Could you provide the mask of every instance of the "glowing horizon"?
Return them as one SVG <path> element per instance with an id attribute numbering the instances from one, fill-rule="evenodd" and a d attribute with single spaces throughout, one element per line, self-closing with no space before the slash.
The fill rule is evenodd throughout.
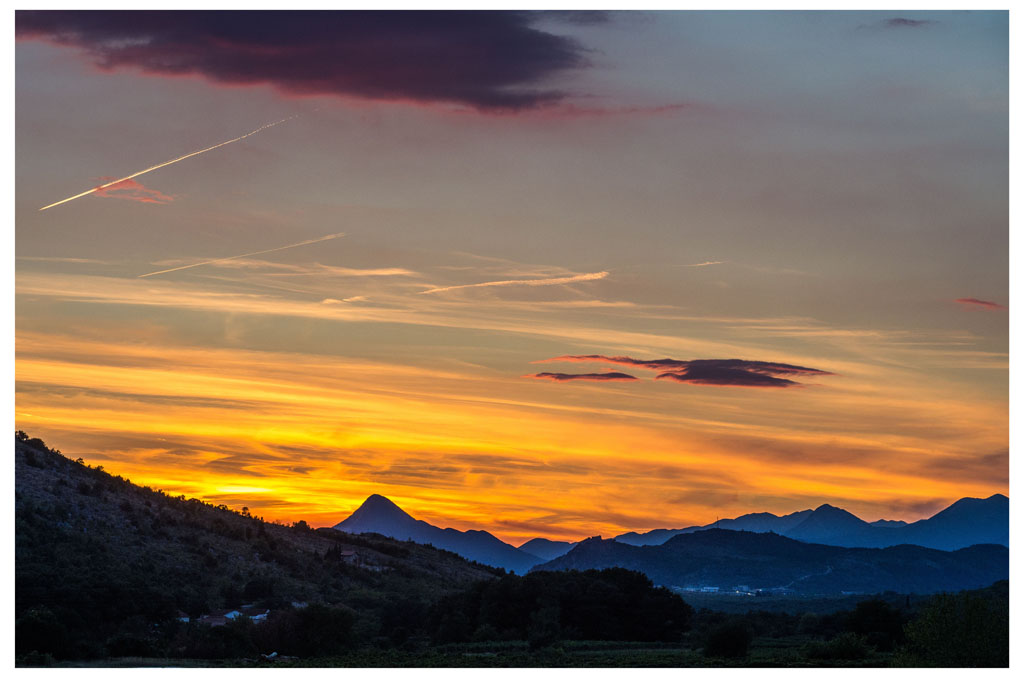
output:
<path id="1" fill-rule="evenodd" d="M 262 13 L 244 14 L 229 32 L 197 11 L 175 12 L 149 23 L 132 13 L 19 12 L 17 18 L 15 427 L 132 481 L 282 521 L 334 526 L 375 492 L 438 527 L 485 529 L 514 545 L 536 536 L 562 540 L 702 524 L 759 510 L 782 514 L 833 503 L 867 520 L 926 518 L 961 497 L 1009 493 L 1008 42 L 1006 12 L 704 12 L 468 14 L 461 24 L 432 13 L 412 28 L 387 13 L 330 14 L 281 36 Z M 103 168 L 142 167 L 161 157 L 176 158 L 38 209 Z M 153 171 L 244 139 L 245 143 L 166 172 Z"/>

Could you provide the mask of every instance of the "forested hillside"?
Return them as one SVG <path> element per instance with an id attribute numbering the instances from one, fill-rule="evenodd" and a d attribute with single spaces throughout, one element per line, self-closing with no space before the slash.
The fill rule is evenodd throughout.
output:
<path id="1" fill-rule="evenodd" d="M 48 449 L 42 441 L 18 434 L 15 444 L 16 492 L 16 664 L 72 666 L 244 666 L 270 662 L 298 666 L 1005 666 L 1008 661 L 1008 587 L 1005 581 L 983 590 L 927 597 L 886 594 L 884 599 L 753 598 L 741 612 L 697 608 L 639 572 L 623 569 L 541 572 L 520 576 L 470 562 L 445 551 L 370 534 L 357 536 L 327 528 L 312 530 L 303 521 L 287 526 L 134 484 Z M 225 618 L 227 610 L 248 610 L 267 613 Z M 739 598 L 720 597 L 717 602 L 738 610 Z M 756 600 L 773 602 L 772 608 L 757 609 Z"/>
<path id="2" fill-rule="evenodd" d="M 327 528 L 312 530 L 303 521 L 288 527 L 181 496 L 173 497 L 77 462 L 22 434 L 15 443 L 16 493 L 16 615 L 17 655 L 33 653 L 60 658 L 97 658 L 115 654 L 207 657 L 257 656 L 257 651 L 311 654 L 331 652 L 381 635 L 401 643 L 432 602 L 475 581 L 489 579 L 502 572 L 430 547 L 373 536 L 355 536 Z M 174 623 L 179 616 L 191 617 L 252 602 L 276 612 L 247 638 L 223 629 Z M 307 649 L 308 627 L 317 613 L 316 625 L 330 624 L 331 642 L 323 648 Z"/>

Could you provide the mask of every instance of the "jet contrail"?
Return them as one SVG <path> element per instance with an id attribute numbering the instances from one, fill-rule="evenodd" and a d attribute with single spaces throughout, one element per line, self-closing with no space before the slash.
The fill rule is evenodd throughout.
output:
<path id="1" fill-rule="evenodd" d="M 264 125 L 246 134 L 201 150 L 190 153 L 177 158 L 148 168 L 130 175 L 115 180 L 43 207 L 38 211 L 42 211 L 93 193 L 116 184 L 198 155 L 246 138 L 259 132 L 297 117 L 297 114 L 284 119 Z"/>
<path id="2" fill-rule="evenodd" d="M 604 271 L 600 272 L 575 275 L 570 277 L 514 280 L 495 281 L 472 284 L 434 288 L 419 292 L 416 294 L 430 294 L 458 289 L 481 287 L 504 286 L 544 286 L 566 284 L 601 279 L 608 276 L 609 272 Z"/>
<path id="3" fill-rule="evenodd" d="M 345 233 L 336 233 L 319 238 L 308 240 L 280 247 L 211 260 L 204 261 L 196 263 L 139 275 L 138 278 L 144 278 L 206 265 L 214 264 L 222 262 L 256 255 L 269 253 L 312 244 L 343 237 Z"/>

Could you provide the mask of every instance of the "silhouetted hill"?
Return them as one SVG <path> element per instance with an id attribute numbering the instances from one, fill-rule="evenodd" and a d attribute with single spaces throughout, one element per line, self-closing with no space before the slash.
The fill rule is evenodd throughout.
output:
<path id="1" fill-rule="evenodd" d="M 903 521 L 883 520 L 867 523 L 848 511 L 826 504 L 814 510 L 805 510 L 782 516 L 766 513 L 754 513 L 705 525 L 676 529 L 656 529 L 646 533 L 629 532 L 615 537 L 616 541 L 632 545 L 660 545 L 679 534 L 688 534 L 714 528 L 755 532 L 772 532 L 802 541 L 837 546 L 878 548 L 903 544 L 915 545 L 950 551 L 977 544 L 998 544 L 1009 546 L 1009 499 L 1003 495 L 996 494 L 986 499 L 964 498 L 930 518 L 908 524 Z"/>
<path id="2" fill-rule="evenodd" d="M 678 534 L 686 534 L 713 528 L 759 532 L 772 532 L 783 534 L 805 520 L 813 512 L 809 509 L 782 516 L 766 512 L 746 514 L 736 518 L 722 519 L 708 525 L 687 527 L 678 529 L 657 529 L 644 533 L 629 532 L 613 538 L 617 541 L 637 546 L 662 544 Z"/>
<path id="3" fill-rule="evenodd" d="M 642 533 L 633 531 L 621 534 L 613 538 L 618 542 L 636 546 L 654 545 L 658 545 L 679 534 L 687 533 L 706 528 L 699 526 L 692 526 L 692 527 L 673 529 L 659 528 Z"/>
<path id="4" fill-rule="evenodd" d="M 1008 577 L 1008 548 L 997 545 L 981 545 L 950 552 L 905 545 L 881 549 L 847 548 L 801 542 L 777 534 L 713 529 L 675 536 L 662 545 L 639 547 L 597 537 L 583 541 L 564 556 L 538 566 L 534 570 L 598 569 L 620 567 L 643 572 L 657 584 L 682 587 L 714 586 L 771 589 L 779 588 L 804 593 L 878 592 L 887 590 L 910 593 L 925 593 L 983 587 Z"/>
<path id="5" fill-rule="evenodd" d="M 387 498 L 377 494 L 369 496 L 360 507 L 347 518 L 333 527 L 338 530 L 355 534 L 375 533 L 401 540 L 408 540 L 422 544 L 428 544 L 457 553 L 465 558 L 518 573 L 524 573 L 543 560 L 527 552 L 519 550 L 482 530 L 461 531 L 450 528 L 440 528 L 412 517 Z"/>
<path id="6" fill-rule="evenodd" d="M 418 521 L 404 511 L 388 498 L 378 494 L 373 494 L 366 499 L 361 506 L 346 519 L 334 527 L 347 532 L 360 533 L 374 533 L 390 536 L 389 531 L 399 529 L 409 530 L 414 529 L 418 526 Z"/>
<path id="7" fill-rule="evenodd" d="M 789 530 L 785 531 L 785 535 L 793 539 L 815 543 L 821 543 L 832 544 L 835 539 L 846 540 L 868 538 L 865 536 L 877 529 L 849 512 L 825 503 L 813 511 L 800 522 Z"/>
<path id="8" fill-rule="evenodd" d="M 801 523 L 813 512 L 809 510 L 803 510 L 785 515 L 779 516 L 766 512 L 747 514 L 734 519 L 726 519 L 717 521 L 717 523 L 710 526 L 725 529 L 741 530 L 755 532 L 769 532 L 784 533 Z"/>
<path id="9" fill-rule="evenodd" d="M 518 549 L 534 556 L 543 561 L 548 561 L 563 555 L 573 548 L 576 542 L 555 541 L 544 538 L 534 538 L 519 546 Z"/>
<path id="10" fill-rule="evenodd" d="M 251 601 L 271 609 L 270 620 L 259 628 L 286 634 L 267 638 L 268 649 L 286 652 L 297 621 L 292 602 L 361 618 L 353 634 L 369 637 L 392 633 L 396 627 L 382 627 L 386 618 L 409 619 L 422 612 L 430 602 L 462 590 L 472 582 L 495 577 L 495 569 L 467 562 L 456 554 L 378 536 L 359 537 L 327 528 L 311 529 L 302 522 L 288 527 L 191 499 L 140 486 L 49 450 L 41 440 L 22 437 L 15 442 L 15 610 L 17 655 L 33 651 L 61 658 L 94 658 L 124 654 L 155 656 L 173 646 L 180 656 L 258 656 L 257 648 L 211 649 L 219 641 L 202 626 L 185 631 L 174 620 L 181 612 L 190 617 Z"/>
<path id="11" fill-rule="evenodd" d="M 908 542 L 940 549 L 954 549 L 965 543 L 991 543 L 1009 546 L 1009 498 L 1001 494 L 995 494 L 985 499 L 971 498 L 963 498 L 930 518 L 912 523 L 900 529 L 903 539 L 909 538 Z"/>

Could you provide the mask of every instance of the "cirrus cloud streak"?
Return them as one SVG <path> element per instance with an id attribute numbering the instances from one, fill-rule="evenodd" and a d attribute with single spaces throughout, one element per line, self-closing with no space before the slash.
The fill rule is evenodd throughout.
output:
<path id="1" fill-rule="evenodd" d="M 140 278 L 150 277 L 163 274 L 207 265 L 222 264 L 234 260 L 252 256 L 280 251 L 297 247 L 318 243 L 343 237 L 345 233 L 336 233 L 319 238 L 306 240 L 276 248 L 241 254 L 223 258 L 203 261 L 195 263 L 152 272 L 137 276 Z"/>
<path id="2" fill-rule="evenodd" d="M 523 286 L 544 286 L 561 285 L 603 279 L 609 275 L 609 271 L 582 274 L 564 277 L 517 280 L 504 280 L 453 286 L 437 287 L 422 291 L 417 294 L 431 294 L 461 289 L 488 287 Z"/>

